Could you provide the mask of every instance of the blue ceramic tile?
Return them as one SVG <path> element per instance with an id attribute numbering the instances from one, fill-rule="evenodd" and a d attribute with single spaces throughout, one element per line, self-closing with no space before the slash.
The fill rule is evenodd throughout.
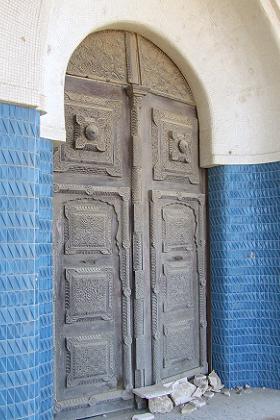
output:
<path id="1" fill-rule="evenodd" d="M 39 138 L 39 113 L 35 110 L 7 104 L 0 104 L 0 258 L 0 289 L 1 293 L 0 306 L 0 418 L 15 419 L 25 418 L 30 419 L 52 418 L 52 292 L 51 224 L 52 214 L 52 142 Z"/>
<path id="2" fill-rule="evenodd" d="M 213 364 L 228 387 L 249 383 L 253 386 L 266 386 L 280 388 L 280 368 L 280 338 L 280 240 L 280 162 L 271 164 L 222 166 L 209 169 L 209 201 L 212 309 Z"/>

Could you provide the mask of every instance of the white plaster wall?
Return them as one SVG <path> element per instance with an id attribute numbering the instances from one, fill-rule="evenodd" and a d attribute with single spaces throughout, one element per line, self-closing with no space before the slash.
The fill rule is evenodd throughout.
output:
<path id="1" fill-rule="evenodd" d="M 87 0 L 0 0 L 0 26 L 2 34 L 2 20 L 5 25 L 4 38 L 0 42 L 0 99 L 39 107 L 47 113 L 41 117 L 41 130 L 42 136 L 58 140 L 65 140 L 63 95 L 65 72 L 69 58 L 76 47 L 90 32 L 110 27 L 136 31 L 149 38 L 163 49 L 177 64 L 190 83 L 198 108 L 200 124 L 200 153 L 202 167 L 218 164 L 257 163 L 280 160 L 280 120 L 279 115 L 280 105 L 279 0 Z M 22 35 L 30 40 L 27 46 L 21 39 Z M 26 35 L 22 34 L 22 28 L 26 29 Z M 16 30 L 11 31 L 12 23 Z"/>
<path id="2" fill-rule="evenodd" d="M 48 0 L 0 0 L 0 100 L 3 102 L 8 102 L 37 107 L 40 109 L 44 109 L 43 79 L 42 58 L 45 52 L 44 50 L 47 33 L 48 19 L 50 9 Z"/>

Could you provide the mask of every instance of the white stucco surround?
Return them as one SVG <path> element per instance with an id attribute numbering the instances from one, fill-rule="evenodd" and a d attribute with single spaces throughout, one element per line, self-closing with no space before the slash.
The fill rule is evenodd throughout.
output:
<path id="1" fill-rule="evenodd" d="M 256 163 L 280 161 L 280 49 L 280 0 L 274 0 L 12 0 L 0 0 L 0 100 L 35 107 L 41 110 L 41 136 L 56 140 L 65 140 L 64 114 L 64 78 L 68 61 L 73 51 L 89 33 L 106 28 L 114 28 L 132 30 L 147 37 L 161 48 L 173 59 L 187 79 L 191 87 L 198 107 L 200 126 L 200 151 L 201 165 L 205 167 L 218 164 Z"/>

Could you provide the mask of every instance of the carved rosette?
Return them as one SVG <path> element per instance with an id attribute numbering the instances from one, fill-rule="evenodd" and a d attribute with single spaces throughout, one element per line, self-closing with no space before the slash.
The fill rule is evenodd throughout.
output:
<path id="1" fill-rule="evenodd" d="M 185 181 L 187 180 L 193 184 L 199 184 L 199 177 L 197 157 L 197 141 L 196 137 L 197 125 L 197 120 L 193 117 L 153 108 L 152 117 L 152 135 L 153 157 L 153 175 L 155 180 L 168 180 Z"/>
<path id="2" fill-rule="evenodd" d="M 65 95 L 66 130 L 67 136 L 66 144 L 63 144 L 57 148 L 54 153 L 54 170 L 58 172 L 63 172 L 68 171 L 81 173 L 109 175 L 115 177 L 122 177 L 122 160 L 120 142 L 121 102 L 118 100 L 111 100 L 95 96 L 87 96 L 75 92 L 67 91 Z"/>
<path id="3" fill-rule="evenodd" d="M 106 123 L 105 119 L 100 119 L 97 126 L 95 118 L 87 118 L 80 114 L 75 114 L 76 127 L 74 140 L 76 149 L 82 149 L 93 150 L 99 152 L 105 152 L 106 150 L 105 135 Z"/>

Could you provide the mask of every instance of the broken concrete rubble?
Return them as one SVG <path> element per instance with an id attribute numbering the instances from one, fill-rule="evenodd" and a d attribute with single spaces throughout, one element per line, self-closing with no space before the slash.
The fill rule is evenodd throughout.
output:
<path id="1" fill-rule="evenodd" d="M 202 394 L 208 390 L 209 384 L 207 376 L 205 375 L 199 374 L 201 375 L 196 375 L 193 380 L 193 384 L 199 388 L 202 392 Z"/>
<path id="2" fill-rule="evenodd" d="M 176 406 L 189 402 L 192 398 L 193 393 L 197 390 L 196 386 L 188 382 L 187 378 L 183 378 L 183 379 L 177 381 L 173 383 L 173 390 L 171 394 L 171 397 L 175 405 Z"/>
<path id="3" fill-rule="evenodd" d="M 203 394 L 202 390 L 198 387 L 198 389 L 197 387 L 194 393 L 193 392 L 192 398 L 200 398 Z"/>
<path id="4" fill-rule="evenodd" d="M 164 395 L 165 396 L 161 396 L 149 399 L 148 402 L 148 406 L 151 413 L 168 413 L 172 411 L 173 409 L 173 404 L 171 400 L 168 396 Z"/>
<path id="5" fill-rule="evenodd" d="M 137 388 L 133 389 L 134 394 L 140 397 L 141 398 L 148 399 L 157 397 L 171 394 L 173 390 L 173 383 L 169 383 L 171 384 L 164 384 L 166 385 L 161 384 L 157 384 L 145 387 Z"/>
<path id="6" fill-rule="evenodd" d="M 153 385 L 132 390 L 139 398 L 144 398 L 148 400 L 148 406 L 151 413 L 168 413 L 172 411 L 174 406 L 180 406 L 182 415 L 190 413 L 196 409 L 205 406 L 207 401 L 214 397 L 214 393 L 221 392 L 225 395 L 230 396 L 230 391 L 226 388 L 225 388 L 216 372 L 213 370 L 208 376 L 200 374 L 195 376 L 190 383 L 187 378 L 183 378 L 170 383 Z M 139 420 L 146 419 L 146 417 L 139 417 Z M 138 417 L 132 419 L 134 420 L 138 420 Z M 151 419 L 148 416 L 147 419 Z"/>
<path id="7" fill-rule="evenodd" d="M 215 394 L 211 391 L 207 391 L 204 393 L 204 397 L 207 399 L 212 399 L 213 398 Z"/>
<path id="8" fill-rule="evenodd" d="M 222 383 L 220 378 L 214 370 L 208 375 L 208 377 L 209 383 L 212 389 L 212 391 L 217 392 L 219 392 L 224 386 Z"/>
<path id="9" fill-rule="evenodd" d="M 181 408 L 181 414 L 189 414 L 196 410 L 198 408 L 193 405 L 189 403 L 190 404 L 183 405 Z"/>
<path id="10" fill-rule="evenodd" d="M 149 413 L 144 413 L 142 414 L 137 414 L 132 417 L 132 420 L 154 420 L 154 418 L 155 418 L 153 414 Z"/>
<path id="11" fill-rule="evenodd" d="M 196 408 L 200 408 L 206 405 L 206 403 L 205 399 L 200 398 L 196 398 L 194 399 L 189 403 L 192 405 L 196 407 Z"/>

